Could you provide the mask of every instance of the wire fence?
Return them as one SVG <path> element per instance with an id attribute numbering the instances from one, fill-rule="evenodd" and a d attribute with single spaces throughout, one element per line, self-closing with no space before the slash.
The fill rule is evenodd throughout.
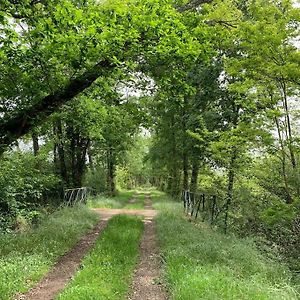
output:
<path id="1" fill-rule="evenodd" d="M 202 221 L 208 221 L 212 224 L 216 223 L 218 219 L 223 211 L 224 206 L 221 206 L 218 197 L 215 195 L 209 195 L 202 193 L 193 193 L 187 190 L 182 190 L 182 196 L 183 204 L 185 213 L 195 220 L 199 217 L 201 217 Z"/>

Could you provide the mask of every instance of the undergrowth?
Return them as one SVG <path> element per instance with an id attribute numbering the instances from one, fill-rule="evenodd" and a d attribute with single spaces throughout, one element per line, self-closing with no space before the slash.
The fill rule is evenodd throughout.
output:
<path id="1" fill-rule="evenodd" d="M 38 228 L 24 233 L 14 234 L 0 234 L 0 299 L 5 300 L 12 299 L 13 295 L 18 292 L 25 292 L 48 271 L 55 261 L 78 241 L 81 236 L 94 226 L 99 217 L 84 207 L 76 207 L 72 208 L 64 208 L 45 218 Z"/>
<path id="2" fill-rule="evenodd" d="M 78 271 L 74 279 L 65 290 L 57 299 L 61 300 L 111 299 L 109 300 L 125 299 L 131 280 L 131 276 L 137 261 L 139 250 L 139 242 L 143 229 L 143 224 L 141 218 L 119 215 L 110 220 L 107 227 L 97 241 L 93 249 L 85 258 L 82 263 L 82 269 Z"/>
<path id="3" fill-rule="evenodd" d="M 249 239 L 239 239 L 230 235 L 225 235 L 214 231 L 208 227 L 203 226 L 199 228 L 182 217 L 180 213 L 180 204 L 168 203 L 162 208 L 162 212 L 157 219 L 157 231 L 163 258 L 165 262 L 165 275 L 173 299 L 183 300 L 200 299 L 210 300 L 221 299 L 253 299 L 257 300 L 274 299 L 298 299 L 299 295 L 291 283 L 291 275 L 287 267 L 276 260 L 276 255 L 268 255 L 268 258 L 257 249 L 253 240 Z"/>

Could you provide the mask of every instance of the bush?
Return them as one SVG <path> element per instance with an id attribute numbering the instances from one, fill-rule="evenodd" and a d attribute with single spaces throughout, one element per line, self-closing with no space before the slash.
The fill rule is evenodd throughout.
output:
<path id="1" fill-rule="evenodd" d="M 6 228 L 13 225 L 17 218 L 25 215 L 32 210 L 41 205 L 47 194 L 60 189 L 60 180 L 54 175 L 50 166 L 44 158 L 38 158 L 29 153 L 12 152 L 7 154 L 2 158 L 0 166 L 0 224 L 1 228 Z M 32 216 L 28 216 L 29 220 Z"/>

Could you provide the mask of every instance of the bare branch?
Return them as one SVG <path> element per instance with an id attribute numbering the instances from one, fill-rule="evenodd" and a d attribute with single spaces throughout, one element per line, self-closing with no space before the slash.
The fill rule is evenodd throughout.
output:
<path id="1" fill-rule="evenodd" d="M 237 28 L 237 25 L 234 23 L 237 21 L 233 21 L 219 20 L 208 20 L 204 22 L 206 23 L 206 24 L 214 26 L 214 25 L 218 24 L 228 28 Z"/>
<path id="2" fill-rule="evenodd" d="M 210 3 L 214 0 L 192 0 L 190 1 L 184 5 L 177 8 L 178 11 L 180 12 L 184 12 L 190 10 L 192 10 L 198 7 L 202 4 L 209 3 Z"/>

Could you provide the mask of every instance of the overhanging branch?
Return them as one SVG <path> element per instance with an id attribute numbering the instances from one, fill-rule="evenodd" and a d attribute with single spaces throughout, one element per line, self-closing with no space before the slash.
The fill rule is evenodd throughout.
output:
<path id="1" fill-rule="evenodd" d="M 69 83 L 64 89 L 48 95 L 33 105 L 19 112 L 14 116 L 13 116 L 8 119 L 4 119 L 0 121 L 0 153 L 5 151 L 6 147 L 31 130 L 36 125 L 40 123 L 53 113 L 61 106 L 72 99 L 91 85 L 104 71 L 111 70 L 116 66 L 106 60 L 100 62 L 94 66 L 91 70 L 87 71 L 82 75 L 70 81 Z"/>
<path id="2" fill-rule="evenodd" d="M 116 66 L 105 60 L 94 66 L 91 70 L 87 71 L 82 75 L 74 79 L 71 79 L 68 85 L 64 88 L 48 95 L 36 103 L 29 107 L 18 112 L 13 117 L 0 119 L 0 154 L 5 151 L 9 145 L 27 133 L 35 126 L 39 124 L 54 112 L 61 106 L 72 99 L 91 85 L 102 74 L 104 70 L 113 70 Z M 212 2 L 214 0 L 191 0 L 186 4 L 176 9 L 180 12 L 183 12 L 197 8 L 199 5 Z M 44 0 L 33 0 L 28 3 L 32 5 Z M 15 4 L 15 0 L 11 0 L 7 3 Z M 17 17 L 22 18 L 22 15 Z"/>

